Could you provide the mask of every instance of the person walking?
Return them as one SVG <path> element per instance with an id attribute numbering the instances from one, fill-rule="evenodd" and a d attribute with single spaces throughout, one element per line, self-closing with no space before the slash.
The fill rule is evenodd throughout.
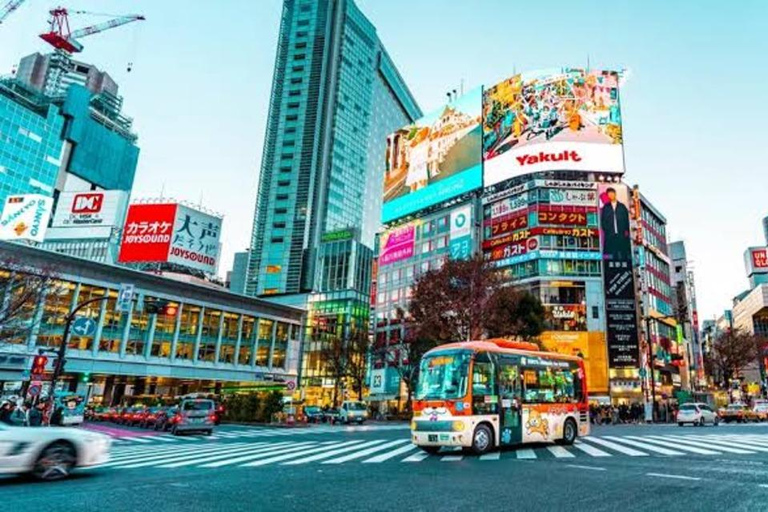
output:
<path id="1" fill-rule="evenodd" d="M 43 414 L 41 410 L 41 403 L 36 407 L 34 407 L 29 403 L 27 416 L 28 420 L 28 425 L 32 427 L 38 427 L 42 425 L 43 419 Z"/>
<path id="2" fill-rule="evenodd" d="M 11 402 L 5 400 L 0 407 L 0 423 L 11 424 L 10 416 L 13 410 L 13 406 Z"/>
<path id="3" fill-rule="evenodd" d="M 10 421 L 12 425 L 17 426 L 27 426 L 27 417 L 25 405 L 21 402 L 16 408 L 10 415 Z"/>

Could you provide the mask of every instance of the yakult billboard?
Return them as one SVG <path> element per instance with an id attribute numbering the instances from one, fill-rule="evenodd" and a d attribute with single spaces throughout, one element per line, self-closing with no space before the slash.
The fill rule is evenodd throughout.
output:
<path id="1" fill-rule="evenodd" d="M 162 262 L 173 263 L 209 273 L 215 273 L 218 265 L 219 247 L 219 240 L 221 229 L 221 219 L 180 204 L 168 203 L 164 204 L 136 204 L 130 205 L 123 230 L 123 234 L 118 261 L 124 263 L 141 263 Z"/>
<path id="2" fill-rule="evenodd" d="M 517 176 L 537 172 L 555 170 L 577 170 L 599 172 L 623 173 L 622 129 L 619 102 L 619 73 L 612 71 L 563 68 L 564 69 L 517 74 L 485 90 L 483 100 L 483 136 L 484 186 L 488 187 Z"/>

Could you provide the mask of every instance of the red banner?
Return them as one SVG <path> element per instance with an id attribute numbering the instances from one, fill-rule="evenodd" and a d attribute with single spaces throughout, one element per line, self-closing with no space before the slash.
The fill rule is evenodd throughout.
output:
<path id="1" fill-rule="evenodd" d="M 177 207 L 177 204 L 134 204 L 129 206 L 124 227 L 118 262 L 167 262 Z"/>

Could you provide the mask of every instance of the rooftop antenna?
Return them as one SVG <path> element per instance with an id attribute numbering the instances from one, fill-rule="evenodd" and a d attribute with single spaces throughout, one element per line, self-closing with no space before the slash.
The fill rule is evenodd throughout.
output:
<path id="1" fill-rule="evenodd" d="M 591 70 L 590 69 L 590 57 L 588 53 L 587 58 L 587 71 Z"/>
<path id="2" fill-rule="evenodd" d="M 164 182 L 161 186 L 160 197 L 160 199 L 162 199 L 164 198 L 165 184 Z"/>
<path id="3" fill-rule="evenodd" d="M 461 96 L 462 95 L 464 94 L 464 80 L 462 77 L 460 85 Z"/>

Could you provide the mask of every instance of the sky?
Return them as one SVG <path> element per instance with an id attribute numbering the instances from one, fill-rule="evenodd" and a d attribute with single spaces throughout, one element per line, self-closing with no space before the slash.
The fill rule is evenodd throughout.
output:
<path id="1" fill-rule="evenodd" d="M 667 218 L 669 240 L 684 240 L 695 271 L 700 319 L 712 318 L 731 306 L 731 298 L 748 287 L 742 255 L 747 246 L 766 244 L 759 221 L 768 214 L 768 144 L 763 140 L 767 118 L 765 52 L 768 45 L 768 3 L 761 0 L 716 1 L 704 0 L 614 0 L 550 0 L 543 2 L 508 0 L 358 0 L 425 113 L 442 105 L 449 90 L 492 84 L 516 72 L 562 66 L 626 69 L 631 73 L 621 93 L 628 184 L 636 184 Z M 141 13 L 147 20 L 83 39 L 82 60 L 96 64 L 116 78 L 125 99 L 124 111 L 134 119 L 141 150 L 133 197 L 165 196 L 197 202 L 224 215 L 222 274 L 231 266 L 233 253 L 249 245 L 282 2 L 278 0 L 131 0 L 70 0 L 65 4 L 69 9 L 118 14 Z M 48 48 L 36 35 L 44 31 L 50 2 L 29 0 L 0 26 L 0 74 L 8 74 L 21 56 Z M 106 19 L 82 15 L 72 18 L 73 29 Z"/>

